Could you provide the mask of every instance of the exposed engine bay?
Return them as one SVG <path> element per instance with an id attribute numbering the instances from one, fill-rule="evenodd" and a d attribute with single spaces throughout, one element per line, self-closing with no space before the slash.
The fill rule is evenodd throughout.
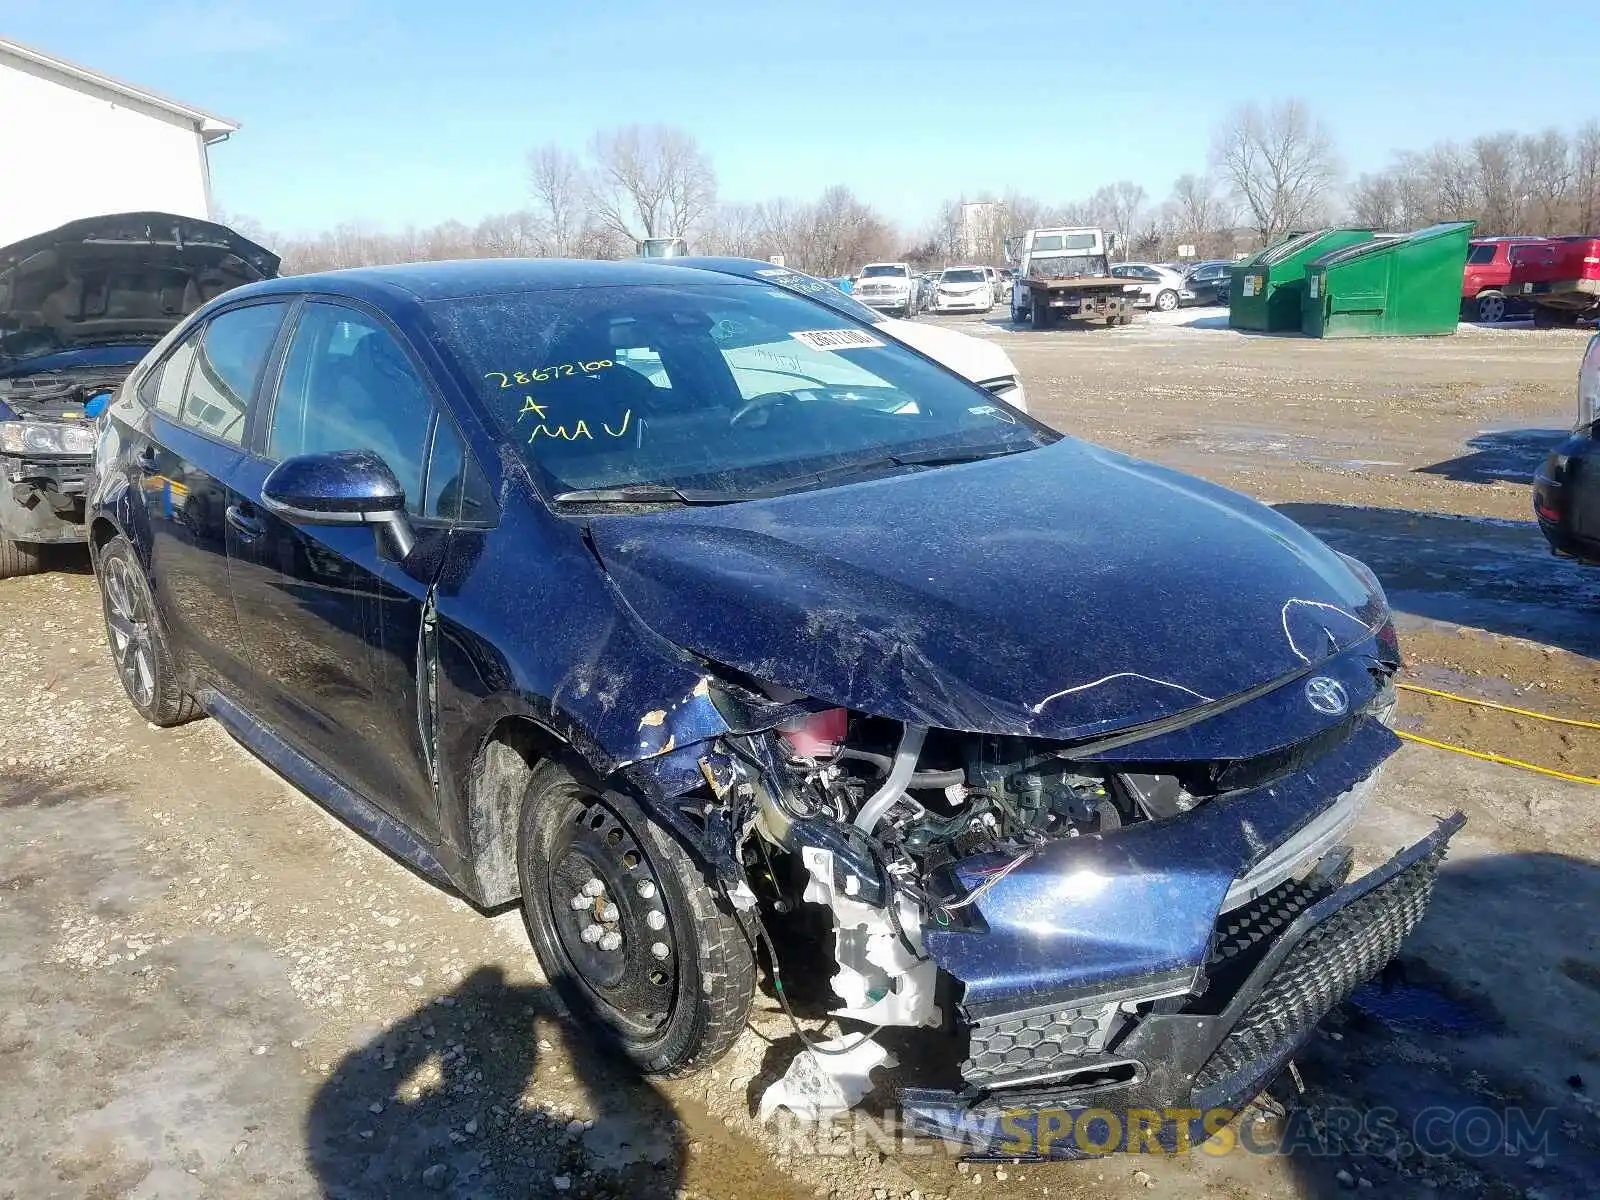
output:
<path id="1" fill-rule="evenodd" d="M 810 707 L 763 735 L 722 740 L 741 786 L 713 789 L 750 800 L 740 856 L 760 920 L 819 904 L 832 916 L 834 1016 L 867 1025 L 858 1045 L 887 1027 L 923 1028 L 955 1039 L 960 1085 L 902 1095 L 908 1118 L 939 1134 L 954 1112 L 970 1116 L 989 1103 L 1046 1089 L 1055 1101 L 1093 1095 L 1096 1103 L 1187 1102 L 1191 1087 L 1174 1085 L 1173 1065 L 1186 1065 L 1228 1103 L 1256 1090 L 1331 1006 L 1384 964 L 1419 918 L 1455 820 L 1382 870 L 1351 883 L 1347 837 L 1397 740 L 1386 727 L 1393 710 L 1392 664 L 1379 663 L 1367 702 L 1299 746 L 1249 762 L 1103 762 L 1040 739 L 930 729 L 840 709 Z M 796 1078 L 825 1078 L 828 1052 L 808 1052 Z M 1338 950 L 1325 941 L 1357 912 L 1371 915 Z M 1290 1007 L 1292 1019 L 1256 1011 L 1269 1002 Z M 708 757 L 700 765 L 709 783 L 720 770 Z M 1330 968 L 1312 949 L 1335 955 Z"/>

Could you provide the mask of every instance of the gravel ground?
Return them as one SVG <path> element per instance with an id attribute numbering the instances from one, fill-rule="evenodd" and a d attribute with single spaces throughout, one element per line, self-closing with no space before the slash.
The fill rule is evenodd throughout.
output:
<path id="1" fill-rule="evenodd" d="M 158 732 L 134 717 L 107 667 L 93 577 L 68 553 L 49 576 L 0 583 L 0 687 L 12 702 L 0 730 L 0 1112 L 0 1197 L 421 1196 L 836 1197 L 840 1200 L 930 1200 L 1001 1193 L 1023 1197 L 1426 1195 L 1557 1197 L 1591 1195 L 1600 1172 L 1595 1091 L 1600 1084 L 1600 961 L 1589 915 L 1600 907 L 1593 789 L 1410 745 L 1390 764 L 1358 839 L 1363 861 L 1376 862 L 1456 806 L 1468 812 L 1426 919 L 1388 984 L 1337 1012 L 1298 1064 L 1306 1093 L 1242 1120 L 1259 1146 L 1347 1109 L 1392 1111 L 1402 1128 L 1430 1110 L 1546 1113 L 1542 1149 L 1518 1154 L 1470 1144 L 1437 1155 L 1345 1140 L 1328 1153 L 1193 1155 L 1044 1164 L 963 1164 L 930 1143 L 874 1136 L 878 1126 L 817 1132 L 757 1125 L 752 1102 L 792 1055 L 795 1039 L 764 992 L 748 1032 L 715 1071 L 669 1083 L 647 1081 L 593 1055 L 542 984 L 516 912 L 483 914 L 428 885 L 283 783 L 209 722 Z M 1401 615 L 1413 681 L 1560 715 L 1596 718 L 1600 575 L 1548 557 L 1528 517 L 1527 481 L 1544 448 L 1567 424 L 1582 336 L 1565 331 L 1472 330 L 1441 340 L 1329 344 L 1232 334 L 1207 310 L 1144 318 L 1128 329 L 1023 332 L 996 321 L 946 322 L 1004 343 L 1024 372 L 1036 413 L 1061 428 L 1216 479 L 1266 499 L 1379 570 Z M 1426 735 L 1583 774 L 1600 774 L 1600 733 L 1406 695 L 1402 720 Z M 894 1073 L 865 1108 L 882 1113 Z"/>

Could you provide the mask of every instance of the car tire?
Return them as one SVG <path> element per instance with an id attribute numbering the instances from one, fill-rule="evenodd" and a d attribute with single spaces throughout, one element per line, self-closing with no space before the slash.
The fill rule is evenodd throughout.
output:
<path id="1" fill-rule="evenodd" d="M 1028 313 L 1030 326 L 1036 330 L 1042 330 L 1048 328 L 1050 321 L 1050 311 L 1048 306 L 1030 302 Z"/>
<path id="2" fill-rule="evenodd" d="M 547 978 L 575 1017 L 606 1046 L 651 1075 L 691 1074 L 724 1055 L 744 1026 L 754 993 L 756 970 L 752 944 L 729 905 L 714 891 L 708 872 L 677 839 L 626 796 L 606 791 L 561 763 L 546 761 L 533 770 L 524 793 L 518 839 L 518 864 L 523 910 L 530 938 Z M 610 948 L 584 941 L 583 928 L 599 924 L 620 941 Z M 601 894 L 585 909 L 573 905 L 593 879 L 602 883 Z M 602 901 L 616 918 L 609 925 L 593 919 Z"/>
<path id="3" fill-rule="evenodd" d="M 94 562 L 113 665 L 133 707 L 153 725 L 169 728 L 192 720 L 202 713 L 197 700 L 179 685 L 175 661 L 159 621 L 144 570 L 128 540 L 118 534 L 100 550 Z"/>
<path id="4" fill-rule="evenodd" d="M 1170 312 L 1178 308 L 1179 298 L 1177 292 L 1170 289 L 1164 289 L 1157 294 L 1154 303 L 1154 309 L 1163 312 Z"/>
<path id="5" fill-rule="evenodd" d="M 0 534 L 0 579 L 5 579 L 41 573 L 43 569 L 41 547 L 33 543 L 15 541 Z"/>
<path id="6" fill-rule="evenodd" d="M 1023 325 L 1028 319 L 1028 311 L 1014 306 L 1011 309 L 1011 320 L 1014 325 Z"/>
<path id="7" fill-rule="evenodd" d="M 1506 310 L 1506 302 L 1504 296 L 1497 293 L 1490 293 L 1478 297 L 1476 303 L 1476 320 L 1480 322 L 1491 323 L 1499 322 L 1505 318 Z"/>

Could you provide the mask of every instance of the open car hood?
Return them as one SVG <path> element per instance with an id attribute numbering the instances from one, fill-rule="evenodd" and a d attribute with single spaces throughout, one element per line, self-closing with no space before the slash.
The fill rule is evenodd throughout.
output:
<path id="1" fill-rule="evenodd" d="M 35 357 L 85 345 L 153 343 L 208 299 L 239 285 L 276 276 L 281 262 L 276 255 L 220 224 L 166 213 L 142 212 L 83 218 L 0 249 L 0 368 L 10 368 Z"/>
<path id="2" fill-rule="evenodd" d="M 1214 485 L 1068 438 L 1046 448 L 997 459 L 738 504 L 596 518 L 590 528 L 601 561 L 634 611 L 661 636 L 707 659 L 826 702 L 908 722 L 953 729 L 1066 739 L 1091 737 L 1175 716 L 1304 671 L 1370 639 L 1388 619 L 1386 600 L 1371 578 L 1274 510 Z"/>

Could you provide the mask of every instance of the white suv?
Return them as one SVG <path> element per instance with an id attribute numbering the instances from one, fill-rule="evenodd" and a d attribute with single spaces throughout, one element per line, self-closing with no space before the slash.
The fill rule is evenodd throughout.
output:
<path id="1" fill-rule="evenodd" d="M 857 278 L 852 295 L 868 307 L 906 317 L 913 316 L 916 310 L 917 284 L 908 262 L 894 263 L 870 263 L 863 266 Z"/>

